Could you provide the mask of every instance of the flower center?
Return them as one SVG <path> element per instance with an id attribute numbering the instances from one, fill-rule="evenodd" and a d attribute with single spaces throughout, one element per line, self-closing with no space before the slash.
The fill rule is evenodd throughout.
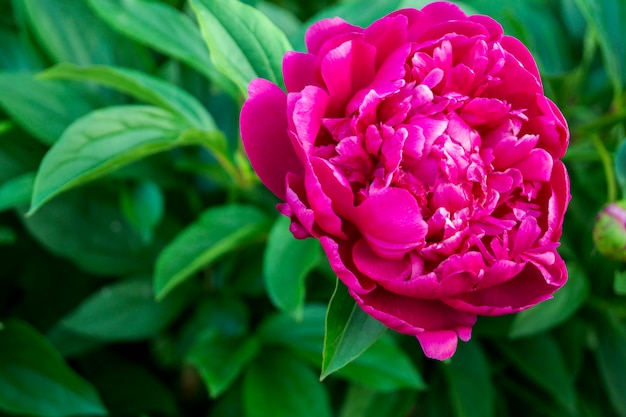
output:
<path id="1" fill-rule="evenodd" d="M 532 202 L 542 188 L 539 181 L 525 181 L 521 171 L 512 167 L 510 155 L 502 154 L 517 145 L 519 152 L 528 154 L 538 141 L 537 135 L 521 135 L 520 131 L 527 118 L 522 109 L 512 109 L 511 103 L 483 94 L 499 82 L 498 73 L 504 65 L 505 55 L 498 43 L 488 45 L 484 41 L 456 36 L 453 42 L 443 39 L 437 45 L 415 46 L 406 59 L 404 78 L 394 81 L 398 88 L 372 88 L 364 92 L 357 109 L 345 118 L 323 120 L 328 136 L 326 141 L 317 145 L 316 154 L 328 160 L 351 185 L 357 205 L 370 196 L 388 187 L 399 187 L 407 190 L 417 199 L 423 219 L 428 223 L 428 232 L 422 254 L 428 260 L 437 261 L 450 254 L 476 246 L 490 257 L 498 257 L 491 245 L 492 236 L 498 236 L 500 246 L 507 246 L 501 240 L 527 216 L 540 217 L 539 206 Z M 454 56 L 461 56 L 466 61 L 455 61 Z"/>

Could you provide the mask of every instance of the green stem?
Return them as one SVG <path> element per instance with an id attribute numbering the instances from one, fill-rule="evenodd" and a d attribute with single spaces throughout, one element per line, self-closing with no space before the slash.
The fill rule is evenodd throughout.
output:
<path id="1" fill-rule="evenodd" d="M 592 141 L 597 150 L 600 157 L 602 161 L 605 173 L 607 184 L 607 188 L 608 202 L 612 202 L 616 200 L 617 196 L 617 186 L 615 178 L 615 174 L 612 159 L 604 144 L 597 135 L 592 135 Z"/>

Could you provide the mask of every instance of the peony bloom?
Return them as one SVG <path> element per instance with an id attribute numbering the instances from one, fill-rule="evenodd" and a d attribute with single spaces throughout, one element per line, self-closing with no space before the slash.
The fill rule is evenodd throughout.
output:
<path id="1" fill-rule="evenodd" d="M 394 330 L 417 337 L 427 357 L 443 360 L 454 355 L 458 339 L 469 340 L 477 315 L 499 315 L 517 312 L 547 299 L 567 281 L 566 266 L 556 250 L 569 197 L 569 178 L 562 162 L 569 136 L 565 119 L 553 103 L 545 97 L 537 67 L 528 50 L 515 38 L 504 36 L 500 25 L 487 16 L 466 16 L 456 5 L 436 2 L 420 10 L 406 9 L 393 12 L 364 29 L 336 18 L 316 22 L 306 33 L 307 53 L 291 52 L 284 56 L 283 71 L 287 93 L 265 79 L 252 80 L 241 114 L 241 135 L 251 164 L 265 185 L 283 201 L 278 210 L 292 219 L 291 232 L 298 238 L 317 237 L 337 275 L 364 311 Z"/>

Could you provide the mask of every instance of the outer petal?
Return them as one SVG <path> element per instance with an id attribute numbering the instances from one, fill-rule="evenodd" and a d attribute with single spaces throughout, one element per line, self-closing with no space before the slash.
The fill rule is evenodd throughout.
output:
<path id="1" fill-rule="evenodd" d="M 542 301 L 552 298 L 552 293 L 558 289 L 564 282 L 563 276 L 567 274 L 563 261 L 559 256 L 554 266 L 547 270 L 542 270 L 536 265 L 529 262 L 523 270 L 515 277 L 503 283 L 480 290 L 465 293 L 456 297 L 441 300 L 453 308 L 473 314 L 492 316 L 515 313 L 528 308 Z M 554 280 L 554 284 L 546 282 Z M 551 275 L 547 278 L 544 274 Z M 553 278 L 552 275 L 560 275 Z"/>
<path id="2" fill-rule="evenodd" d="M 252 166 L 264 184 L 281 200 L 285 200 L 285 176 L 291 172 L 302 176 L 304 170 L 293 149 L 287 131 L 286 95 L 279 87 L 264 79 L 254 79 L 249 86 L 249 98 L 243 105 L 240 118 L 240 127 L 243 144 Z"/>
<path id="3" fill-rule="evenodd" d="M 388 292 L 381 287 L 366 294 L 357 294 L 350 292 L 353 297 L 364 311 L 391 328 L 402 333 L 416 336 L 422 345 L 426 355 L 432 358 L 443 360 L 451 356 L 456 348 L 456 342 L 452 342 L 452 336 L 468 340 L 471 334 L 471 328 L 477 319 L 474 314 L 463 312 L 449 307 L 437 300 L 424 300 L 407 297 Z"/>
<path id="4" fill-rule="evenodd" d="M 313 54 L 318 54 L 324 43 L 331 38 L 340 35 L 350 33 L 360 33 L 364 30 L 357 26 L 351 25 L 344 20 L 338 17 L 334 17 L 335 18 L 321 20 L 313 24 L 307 31 L 305 37 L 305 41 L 308 51 Z"/>

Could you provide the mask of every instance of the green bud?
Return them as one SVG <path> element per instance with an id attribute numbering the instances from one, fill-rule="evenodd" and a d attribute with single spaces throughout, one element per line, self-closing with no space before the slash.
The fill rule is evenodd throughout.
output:
<path id="1" fill-rule="evenodd" d="M 593 232 L 593 239 L 596 246 L 601 253 L 608 258 L 626 262 L 626 201 L 620 200 L 618 202 L 607 204 L 598 215 Z"/>

